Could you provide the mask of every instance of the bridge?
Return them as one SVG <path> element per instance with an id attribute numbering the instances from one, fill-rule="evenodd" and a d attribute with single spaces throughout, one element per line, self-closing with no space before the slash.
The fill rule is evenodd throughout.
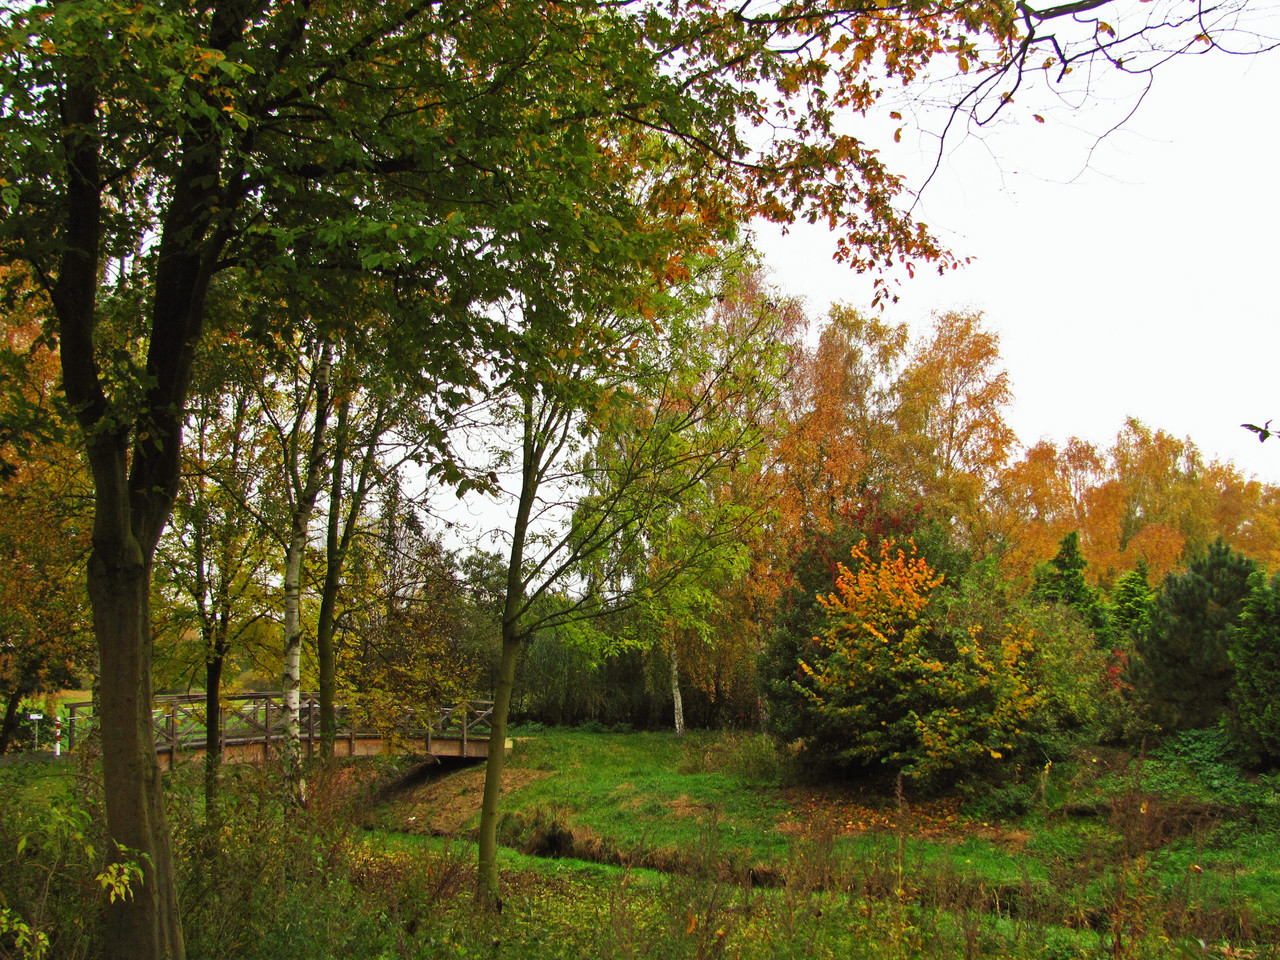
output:
<path id="1" fill-rule="evenodd" d="M 437 757 L 487 758 L 493 702 L 474 700 L 438 709 L 427 715 L 408 710 L 385 724 L 362 722 L 345 706 L 336 706 L 335 757 L 353 757 L 420 752 Z M 234 695 L 220 698 L 220 745 L 224 762 L 268 760 L 278 751 L 285 738 L 285 710 L 283 693 L 273 692 Z M 164 770 L 172 769 L 176 764 L 203 758 L 206 751 L 206 701 L 204 695 L 155 697 L 152 715 L 156 749 Z M 301 694 L 299 712 L 300 739 L 307 756 L 314 756 L 320 747 L 320 710 L 318 694 Z M 68 703 L 67 747 L 72 750 L 88 737 L 95 719 L 91 702 Z M 503 748 L 509 751 L 512 743 L 507 739 Z"/>

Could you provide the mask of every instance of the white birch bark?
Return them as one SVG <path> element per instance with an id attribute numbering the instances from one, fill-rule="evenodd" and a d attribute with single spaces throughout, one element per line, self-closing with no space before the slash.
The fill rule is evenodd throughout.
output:
<path id="1" fill-rule="evenodd" d="M 325 430 L 329 411 L 332 350 L 326 343 L 321 350 L 314 375 L 315 397 L 314 424 L 303 475 L 293 471 L 292 509 L 290 536 L 286 550 L 284 580 L 284 661 L 281 684 L 284 701 L 284 736 L 282 751 L 288 801 L 294 805 L 304 804 L 306 788 L 302 773 L 302 752 L 300 736 L 301 651 L 303 634 L 301 618 L 301 580 L 310 523 L 326 474 Z"/>
<path id="2" fill-rule="evenodd" d="M 675 732 L 678 738 L 685 734 L 685 727 L 682 698 L 679 681 L 679 671 L 676 639 L 673 634 L 671 646 L 671 688 L 673 699 Z"/>

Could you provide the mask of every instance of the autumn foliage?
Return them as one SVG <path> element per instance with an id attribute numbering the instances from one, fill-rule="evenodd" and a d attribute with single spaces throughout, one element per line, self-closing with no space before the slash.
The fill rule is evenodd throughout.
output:
<path id="1" fill-rule="evenodd" d="M 799 665 L 797 683 L 814 721 L 812 737 L 800 747 L 853 769 L 879 763 L 916 780 L 937 780 L 1002 757 L 1016 748 L 1037 702 L 1027 676 L 1027 658 L 1032 648 L 1030 634 L 1013 626 L 993 636 L 977 623 L 961 631 L 940 629 L 926 616 L 932 596 L 944 581 L 909 542 L 906 549 L 886 540 L 875 557 L 869 555 L 865 540 L 852 549 L 852 567 L 841 565 L 835 593 L 819 598 L 829 620 L 825 635 L 815 638 Z"/>

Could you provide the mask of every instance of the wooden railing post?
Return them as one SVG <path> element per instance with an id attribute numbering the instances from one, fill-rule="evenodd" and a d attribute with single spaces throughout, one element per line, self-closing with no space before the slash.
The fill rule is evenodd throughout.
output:
<path id="1" fill-rule="evenodd" d="M 270 758 L 271 728 L 270 703 L 269 699 L 255 701 L 255 721 L 259 720 L 258 719 L 260 707 L 265 714 L 265 720 L 260 725 L 264 732 L 263 762 L 269 762 Z"/>

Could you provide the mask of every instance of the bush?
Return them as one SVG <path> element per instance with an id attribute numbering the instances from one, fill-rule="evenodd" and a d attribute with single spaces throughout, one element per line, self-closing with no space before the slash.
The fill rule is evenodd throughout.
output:
<path id="1" fill-rule="evenodd" d="M 5 955 L 6 938 L 20 957 L 84 958 L 93 955 L 93 942 L 101 940 L 103 890 L 112 883 L 132 883 L 136 877 L 126 861 L 123 873 L 109 864 L 101 799 L 88 781 L 78 781 L 57 763 L 23 760 L 0 769 L 0 849 L 0 954 Z"/>
<path id="2" fill-rule="evenodd" d="M 852 549 L 853 569 L 841 567 L 836 593 L 820 600 L 828 615 L 826 630 L 803 651 L 796 690 L 809 717 L 810 732 L 802 749 L 847 768 L 866 768 L 874 763 L 918 781 L 931 781 L 1000 760 L 1021 741 L 1036 700 L 1028 684 L 1026 661 L 1033 647 L 1027 630 L 1003 623 L 992 630 L 985 624 L 945 617 L 936 623 L 923 618 L 931 596 L 943 580 L 910 545 L 910 556 L 889 540 L 882 544 L 878 560 L 867 555 L 865 541 Z"/>

